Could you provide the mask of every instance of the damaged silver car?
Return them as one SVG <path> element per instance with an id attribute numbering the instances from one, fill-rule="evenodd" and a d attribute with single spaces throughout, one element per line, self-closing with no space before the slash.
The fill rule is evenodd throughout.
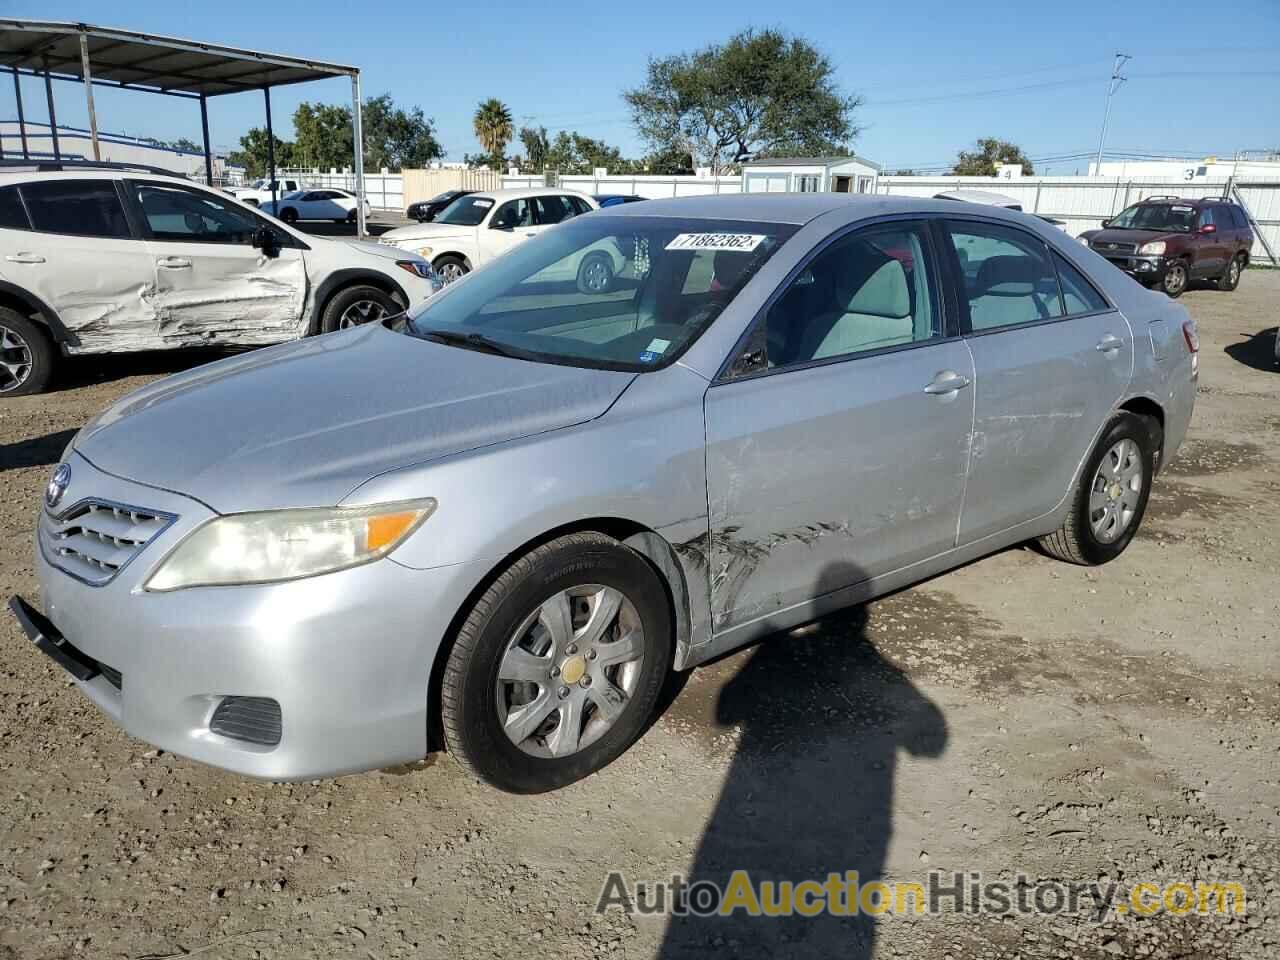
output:
<path id="1" fill-rule="evenodd" d="M 1181 444 L 1194 406 L 1196 331 L 1184 308 L 1144 289 L 1047 224 L 1016 212 L 938 200 L 805 194 L 715 196 L 621 206 L 571 219 L 456 282 L 404 319 L 262 350 L 158 381 L 119 401 L 82 429 L 52 477 L 37 523 L 41 608 L 14 597 L 12 607 L 35 645 L 66 667 L 86 695 L 132 734 L 179 754 L 258 778 L 308 778 L 400 764 L 444 746 L 481 779 L 508 791 L 549 791 L 598 770 L 625 751 L 651 720 L 666 678 L 748 642 L 1029 539 L 1064 561 L 1098 565 L 1119 556 L 1139 528 L 1155 474 Z M 608 287 L 584 290 L 569 267 L 606 246 L 622 261 Z"/>
<path id="2" fill-rule="evenodd" d="M 419 256 L 356 240 L 332 240 L 306 235 L 222 193 L 179 178 L 117 165 L 80 162 L 28 164 L 13 160 L 0 169 L 0 387 L 0 397 L 36 393 L 46 388 L 59 356 L 207 346 L 247 347 L 276 343 L 376 320 L 416 307 L 441 286 L 431 266 Z"/>

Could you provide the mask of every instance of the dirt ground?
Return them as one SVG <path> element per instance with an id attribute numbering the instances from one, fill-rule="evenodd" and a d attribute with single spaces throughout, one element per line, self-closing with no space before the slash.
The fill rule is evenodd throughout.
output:
<path id="1" fill-rule="evenodd" d="M 0 618 L 0 958 L 247 958 L 694 957 L 996 958 L 1265 957 L 1280 956 L 1280 591 L 1280 374 L 1269 358 L 1280 299 L 1280 272 L 1249 271 L 1235 294 L 1195 289 L 1183 299 L 1201 326 L 1203 375 L 1189 440 L 1158 481 L 1141 533 L 1121 559 L 1100 569 L 1075 568 L 1017 548 L 698 670 L 642 741 L 610 769 L 559 793 L 533 798 L 502 795 L 470 781 L 450 758 L 333 781 L 286 785 L 250 782 L 150 748 L 115 729 L 5 617 Z M 680 873 L 724 882 L 733 868 L 797 880 L 857 869 L 863 879 L 922 880 L 928 870 L 1071 882 L 1236 880 L 1248 889 L 1244 916 L 972 916 L 675 919 L 592 912 L 610 870 L 649 882 Z M 51 467 L 76 428 L 103 405 L 149 380 L 208 358 L 182 355 L 76 362 L 53 395 L 0 402 L 0 594 L 37 595 L 31 562 L 33 518 Z"/>

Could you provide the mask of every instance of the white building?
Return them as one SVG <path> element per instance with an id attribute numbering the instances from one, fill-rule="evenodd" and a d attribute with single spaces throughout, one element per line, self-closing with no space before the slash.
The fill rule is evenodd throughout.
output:
<path id="1" fill-rule="evenodd" d="M 1191 160 L 1174 158 L 1141 160 L 1104 160 L 1100 166 L 1095 162 L 1090 162 L 1088 172 L 1090 176 L 1100 175 L 1105 177 L 1124 179 L 1167 179 L 1191 182 L 1202 180 L 1222 180 L 1233 177 L 1237 180 L 1280 180 L 1280 156 L 1260 154 L 1251 157 L 1247 154 L 1239 158 L 1209 156 L 1199 160 Z"/>
<path id="2" fill-rule="evenodd" d="M 827 192 L 874 193 L 880 172 L 880 165 L 854 155 L 842 157 L 824 158 L 772 158 L 749 161 L 743 165 L 743 192 Z"/>
<path id="3" fill-rule="evenodd" d="M 187 152 L 157 145 L 135 137 L 99 131 L 98 138 L 102 161 L 143 164 L 163 169 L 202 181 L 205 175 L 205 158 L 202 152 Z M 64 159 L 93 159 L 93 152 L 90 131 L 58 124 L 58 153 Z M 26 120 L 25 125 L 28 156 L 34 159 L 52 159 L 54 154 L 51 130 L 48 124 Z M 0 124 L 0 141 L 5 159 L 23 158 L 23 147 L 17 120 L 2 120 Z M 228 166 L 225 157 L 215 154 L 212 160 L 214 179 L 230 181 L 243 180 L 243 168 Z"/>

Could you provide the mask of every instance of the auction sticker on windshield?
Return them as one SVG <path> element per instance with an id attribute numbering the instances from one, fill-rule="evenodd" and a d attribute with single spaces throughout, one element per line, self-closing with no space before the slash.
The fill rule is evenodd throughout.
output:
<path id="1" fill-rule="evenodd" d="M 727 233 L 687 233 L 678 235 L 666 245 L 665 250 L 691 250 L 736 251 L 748 252 L 754 250 L 766 237 L 762 235 Z"/>

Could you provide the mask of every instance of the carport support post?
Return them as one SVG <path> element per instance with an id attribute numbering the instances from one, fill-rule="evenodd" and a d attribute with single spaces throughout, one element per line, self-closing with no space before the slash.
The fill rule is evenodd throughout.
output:
<path id="1" fill-rule="evenodd" d="M 25 119 L 19 72 L 15 65 L 13 73 L 14 88 L 23 160 L 29 159 L 29 151 L 25 126 Z"/>
<path id="2" fill-rule="evenodd" d="M 201 120 L 205 161 L 206 183 L 209 187 L 213 185 L 213 176 L 207 106 L 207 97 L 203 92 L 200 96 Z"/>
<path id="3" fill-rule="evenodd" d="M 93 94 L 90 62 L 87 37 L 86 33 L 80 33 L 79 40 L 83 80 L 85 88 L 86 99 L 92 146 L 95 161 L 101 161 L 101 157 L 96 119 L 96 114 Z"/>
<path id="4" fill-rule="evenodd" d="M 277 184 L 275 167 L 274 140 L 271 112 L 270 87 L 263 87 L 265 104 L 268 157 L 268 174 L 272 196 L 273 212 L 278 208 Z"/>
<path id="5" fill-rule="evenodd" d="M 366 236 L 365 193 L 363 154 L 362 102 L 359 75 L 357 71 L 351 75 L 352 84 L 353 108 L 352 112 L 354 153 L 354 170 L 356 183 L 357 211 L 357 236 Z"/>
<path id="6" fill-rule="evenodd" d="M 54 99 L 47 55 L 43 60 L 47 103 L 53 152 L 55 161 L 61 159 Z"/>

